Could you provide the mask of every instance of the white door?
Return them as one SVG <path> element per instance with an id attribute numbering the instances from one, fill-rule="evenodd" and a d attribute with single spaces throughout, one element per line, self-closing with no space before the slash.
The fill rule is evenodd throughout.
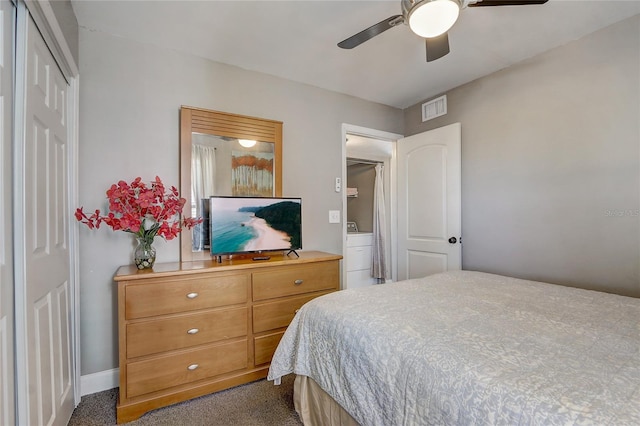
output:
<path id="1" fill-rule="evenodd" d="M 23 167 L 21 199 L 18 203 L 23 227 L 15 234 L 22 247 L 21 257 L 25 268 L 20 271 L 20 291 L 23 304 L 20 308 L 24 330 L 24 343 L 26 355 L 25 377 L 18 379 L 27 383 L 19 383 L 19 423 L 33 425 L 67 425 L 74 407 L 74 389 L 71 342 L 72 306 L 69 238 L 71 217 L 68 206 L 69 149 L 67 127 L 67 83 L 31 18 L 27 16 L 25 77 L 24 134 L 20 147 Z"/>
<path id="2" fill-rule="evenodd" d="M 398 140 L 397 144 L 398 214 L 398 280 L 421 277 L 448 270 L 461 269 L 461 126 L 459 122 L 451 125 Z"/>
<path id="3" fill-rule="evenodd" d="M 0 1 L 0 115 L 0 177 L 2 184 L 0 191 L 0 425 L 11 425 L 15 423 L 14 397 L 13 330 L 14 325 L 13 316 L 13 263 L 12 202 L 12 141 L 13 101 L 12 97 L 13 83 L 13 66 L 12 62 L 14 23 L 15 16 L 13 3 L 7 1 Z"/>

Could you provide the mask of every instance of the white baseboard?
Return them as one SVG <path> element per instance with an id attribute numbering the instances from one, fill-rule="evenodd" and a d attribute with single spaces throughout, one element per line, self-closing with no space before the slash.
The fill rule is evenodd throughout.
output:
<path id="1" fill-rule="evenodd" d="M 99 372 L 81 376 L 81 396 L 87 395 L 111 389 L 119 386 L 119 368 L 108 370 L 106 370 Z"/>

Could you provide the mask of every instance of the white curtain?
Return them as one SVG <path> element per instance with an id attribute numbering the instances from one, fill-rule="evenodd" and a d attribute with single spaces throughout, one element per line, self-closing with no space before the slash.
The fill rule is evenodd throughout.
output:
<path id="1" fill-rule="evenodd" d="M 383 164 L 377 164 L 375 168 L 376 175 L 374 185 L 374 198 L 373 229 L 372 260 L 371 273 L 372 277 L 378 279 L 378 283 L 384 283 L 388 276 L 388 272 L 386 254 L 386 219 L 383 177 Z"/>
<path id="2" fill-rule="evenodd" d="M 192 204 L 191 209 L 193 217 L 200 217 L 203 215 L 202 200 L 210 196 L 215 194 L 216 151 L 214 147 L 192 144 L 192 151 L 191 177 L 192 187 Z M 195 227 L 193 233 L 193 250 L 204 250 L 204 237 L 203 233 L 207 232 L 201 224 Z"/>

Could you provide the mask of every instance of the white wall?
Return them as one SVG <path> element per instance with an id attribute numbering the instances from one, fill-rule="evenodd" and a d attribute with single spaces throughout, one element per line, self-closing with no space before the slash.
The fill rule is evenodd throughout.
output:
<path id="1" fill-rule="evenodd" d="M 186 105 L 284 121 L 283 150 L 283 195 L 303 197 L 303 248 L 342 253 L 342 225 L 328 224 L 328 209 L 341 209 L 341 194 L 333 192 L 334 179 L 342 174 L 341 124 L 346 123 L 402 134 L 403 118 L 401 110 L 273 77 L 212 62 L 203 59 L 97 32 L 80 29 L 80 165 L 79 200 L 86 210 L 106 208 L 105 191 L 112 183 L 140 176 L 147 181 L 159 175 L 166 184 L 179 185 L 179 107 Z M 117 368 L 117 332 L 116 293 L 112 278 L 118 266 L 131 263 L 134 244 L 130 235 L 105 229 L 91 231 L 82 226 L 80 236 L 81 334 L 82 375 Z M 158 262 L 179 261 L 178 239 L 168 242 L 157 240 Z"/>
<path id="2" fill-rule="evenodd" d="M 462 202 L 463 268 L 478 270 L 632 295 L 640 295 L 640 93 L 640 16 L 636 16 L 512 67 L 447 92 L 449 115 L 421 124 L 420 104 L 405 110 L 405 134 L 410 135 L 458 121 L 462 123 Z"/>

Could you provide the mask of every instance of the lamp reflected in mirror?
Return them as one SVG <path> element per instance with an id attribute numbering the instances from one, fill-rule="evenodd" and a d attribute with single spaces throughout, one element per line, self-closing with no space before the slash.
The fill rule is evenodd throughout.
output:
<path id="1" fill-rule="evenodd" d="M 248 148 L 252 147 L 256 145 L 257 141 L 253 140 L 243 139 L 238 139 L 239 144 L 244 147 L 247 148 Z"/>

